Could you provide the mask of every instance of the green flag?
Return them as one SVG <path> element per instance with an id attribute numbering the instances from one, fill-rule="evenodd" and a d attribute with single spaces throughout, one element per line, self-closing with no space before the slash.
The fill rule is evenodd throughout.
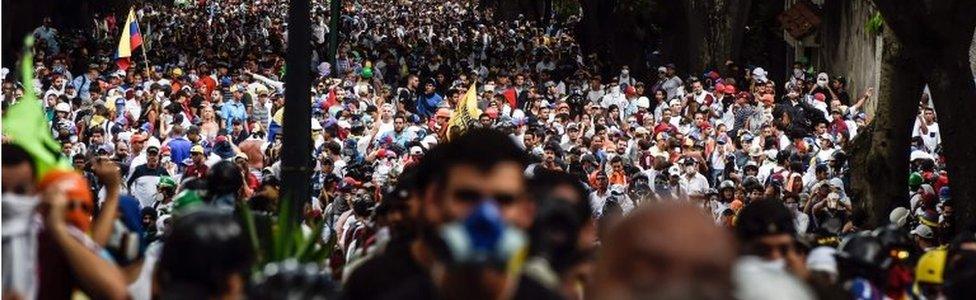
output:
<path id="1" fill-rule="evenodd" d="M 42 107 L 42 103 L 37 97 L 33 84 L 33 62 L 31 49 L 34 43 L 34 36 L 28 36 L 25 40 L 21 69 L 24 94 L 20 100 L 5 111 L 2 118 L 2 133 L 11 143 L 21 146 L 33 157 L 37 170 L 37 178 L 40 178 L 49 171 L 56 168 L 71 169 L 71 165 L 67 158 L 61 153 L 61 144 L 52 137 L 50 127 Z"/>

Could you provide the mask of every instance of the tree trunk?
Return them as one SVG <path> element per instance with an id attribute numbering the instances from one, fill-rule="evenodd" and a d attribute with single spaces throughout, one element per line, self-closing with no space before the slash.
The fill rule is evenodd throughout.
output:
<path id="1" fill-rule="evenodd" d="M 976 143 L 970 122 L 976 114 L 976 85 L 973 81 L 973 73 L 969 66 L 968 52 L 976 26 L 976 7 L 967 1 L 951 0 L 929 1 L 892 1 L 874 0 L 875 4 L 884 16 L 885 22 L 896 36 L 903 42 L 904 49 L 929 85 L 940 125 L 943 154 L 950 181 L 951 196 L 956 204 L 954 217 L 955 225 L 966 226 L 976 221 L 976 156 Z"/>
<path id="2" fill-rule="evenodd" d="M 861 130 L 847 151 L 851 153 L 852 199 L 860 199 L 855 203 L 856 207 L 867 213 L 868 218 L 866 226 L 870 228 L 885 224 L 891 209 L 900 206 L 908 208 L 908 193 L 909 153 L 912 125 L 918 109 L 917 103 L 923 87 L 923 80 L 905 52 L 902 46 L 892 34 L 890 30 L 885 30 L 881 71 L 881 80 L 878 93 L 876 113 L 869 126 Z"/>
<path id="3" fill-rule="evenodd" d="M 686 7 L 687 21 L 689 25 L 689 41 L 690 47 L 695 55 L 691 57 L 690 70 L 692 74 L 698 74 L 707 69 L 723 66 L 725 61 L 733 59 L 738 52 L 741 43 L 744 24 L 752 0 L 685 0 Z"/>
<path id="4" fill-rule="evenodd" d="M 954 199 L 956 224 L 964 226 L 976 221 L 976 170 L 976 134 L 973 130 L 973 119 L 976 114 L 976 86 L 973 81 L 973 74 L 968 64 L 968 42 L 964 48 L 959 45 L 942 48 L 950 53 L 943 53 L 940 59 L 922 63 L 929 65 L 931 69 L 927 76 L 940 127 L 943 151 L 950 180 L 950 190 L 952 199 Z"/>

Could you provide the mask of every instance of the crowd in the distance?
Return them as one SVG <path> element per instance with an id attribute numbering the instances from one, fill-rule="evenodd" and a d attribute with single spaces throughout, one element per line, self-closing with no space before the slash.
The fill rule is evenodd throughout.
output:
<path id="1" fill-rule="evenodd" d="M 852 197 L 848 145 L 872 120 L 866 108 L 875 96 L 872 89 L 848 91 L 843 76 L 831 76 L 797 62 L 784 82 L 774 82 L 763 68 L 730 61 L 710 70 L 683 70 L 665 63 L 651 76 L 632 75 L 627 66 L 607 66 L 582 54 L 573 32 L 578 15 L 543 24 L 523 18 L 501 20 L 472 1 L 343 1 L 336 65 L 328 63 L 328 1 L 312 1 L 312 150 L 311 199 L 301 199 L 305 234 L 322 232 L 313 240 L 333 248 L 329 259 L 301 267 L 292 262 L 257 267 L 260 229 L 241 221 L 245 212 L 275 218 L 286 191 L 280 189 L 284 94 L 287 1 L 200 1 L 136 6 L 144 41 L 128 69 L 119 69 L 112 60 L 124 16 L 99 16 L 84 34 L 59 30 L 48 19 L 36 31 L 34 81 L 26 84 L 13 74 L 3 74 L 3 112 L 22 100 L 25 87 L 35 89 L 63 154 L 75 168 L 41 173 L 32 149 L 5 135 L 3 147 L 3 292 L 27 298 L 66 298 L 80 291 L 94 298 L 208 298 L 217 296 L 275 298 L 284 293 L 366 299 L 464 298 L 603 299 L 647 298 L 744 299 L 942 299 L 966 299 L 976 292 L 976 227 L 952 223 L 953 207 L 935 114 L 925 94 L 913 133 L 908 199 L 892 210 L 887 223 L 869 227 L 859 198 Z M 467 124 L 456 124 L 472 86 L 479 113 Z"/>

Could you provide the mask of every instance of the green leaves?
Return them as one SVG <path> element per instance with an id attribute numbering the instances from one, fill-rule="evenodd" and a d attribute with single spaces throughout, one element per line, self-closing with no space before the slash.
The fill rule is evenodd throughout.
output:
<path id="1" fill-rule="evenodd" d="M 884 23 L 883 17 L 881 15 L 880 11 L 874 13 L 868 20 L 865 25 L 865 30 L 870 33 L 875 34 L 879 34 L 882 32 Z"/>
<path id="2" fill-rule="evenodd" d="M 301 223 L 292 210 L 290 197 L 284 196 L 279 204 L 278 215 L 263 213 L 255 213 L 243 203 L 239 203 L 237 208 L 257 257 L 256 263 L 252 268 L 254 272 L 259 273 L 267 263 L 295 260 L 301 263 L 314 263 L 322 265 L 326 264 L 336 243 L 336 238 L 330 235 L 329 241 L 323 242 L 320 237 L 325 227 L 322 220 L 310 224 L 311 230 L 306 232 Z"/>

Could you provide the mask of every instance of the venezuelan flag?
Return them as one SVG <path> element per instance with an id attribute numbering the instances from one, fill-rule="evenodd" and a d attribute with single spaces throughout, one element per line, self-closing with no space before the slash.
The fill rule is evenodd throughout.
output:
<path id="1" fill-rule="evenodd" d="M 126 70 L 130 65 L 130 57 L 132 56 L 132 52 L 142 44 L 142 36 L 135 15 L 134 10 L 130 8 L 124 27 L 122 28 L 122 32 L 116 55 L 117 60 L 116 62 L 121 70 Z"/>

